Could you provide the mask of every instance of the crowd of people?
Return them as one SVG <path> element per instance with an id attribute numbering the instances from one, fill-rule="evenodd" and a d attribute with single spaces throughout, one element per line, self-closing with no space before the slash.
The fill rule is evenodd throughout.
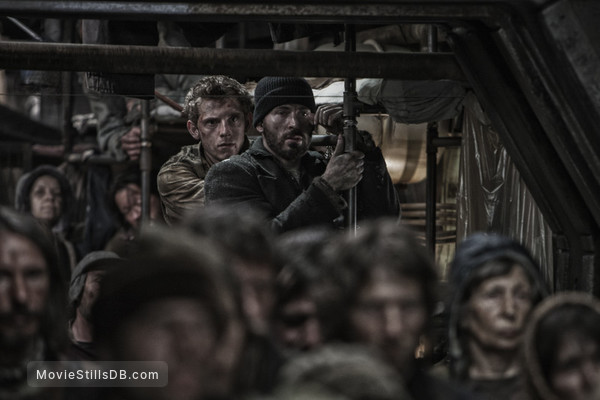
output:
<path id="1" fill-rule="evenodd" d="M 476 233 L 459 242 L 447 282 L 449 297 L 440 297 L 440 281 L 434 261 L 413 231 L 401 223 L 398 197 L 380 150 L 365 131 L 357 131 L 357 148 L 346 152 L 339 106 L 317 107 L 309 84 L 303 78 L 265 77 L 258 82 L 253 98 L 242 84 L 223 75 L 202 77 L 190 90 L 184 104 L 188 132 L 199 143 L 184 147 L 161 167 L 151 191 L 148 221 L 143 224 L 140 171 L 127 171 L 114 177 L 107 199 L 119 228 L 101 249 L 85 252 L 69 239 L 69 221 L 73 194 L 59 168 L 43 165 L 26 174 L 19 183 L 16 207 L 0 207 L 0 399 L 211 399 L 438 400 L 444 399 L 523 400 L 600 400 L 600 302 L 588 293 L 550 292 L 528 250 L 513 239 L 493 233 Z M 54 361 L 89 369 L 101 362 L 163 361 L 168 367 L 168 383 L 155 388 L 143 385 L 109 386 L 32 385 L 27 366 L 31 361 Z M 317 124 L 339 137 L 330 155 L 311 149 L 311 137 Z M 356 186 L 359 228 L 353 233 L 345 229 L 346 190 Z M 252 128 L 261 135 L 251 142 L 247 134 Z"/>

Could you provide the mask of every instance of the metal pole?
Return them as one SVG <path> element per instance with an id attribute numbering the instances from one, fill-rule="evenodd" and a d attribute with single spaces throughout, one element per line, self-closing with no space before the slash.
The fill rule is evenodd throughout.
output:
<path id="1" fill-rule="evenodd" d="M 345 78 L 345 88 L 343 96 L 343 112 L 344 126 L 343 130 L 344 134 L 345 150 L 347 152 L 354 151 L 356 147 L 357 123 L 355 108 L 357 94 L 356 91 L 356 83 L 355 78 Z M 348 190 L 347 197 L 348 208 L 346 217 L 347 225 L 351 234 L 355 234 L 357 227 L 357 190 L 356 186 Z M 353 25 L 347 24 L 345 27 L 345 52 L 356 52 L 356 31 Z"/>
<path id="2" fill-rule="evenodd" d="M 0 68 L 18 70 L 77 71 L 134 74 L 213 74 L 238 75 L 242 70 L 246 76 L 277 76 L 348 77 L 401 79 L 449 79 L 465 81 L 465 77 L 452 53 L 388 53 L 321 51 L 293 51 L 262 49 L 226 49 L 146 46 L 102 45 L 0 41 Z"/>
<path id="3" fill-rule="evenodd" d="M 436 216 L 437 212 L 436 208 L 437 196 L 437 148 L 433 143 L 438 137 L 437 122 L 430 122 L 427 127 L 427 141 L 426 150 L 427 154 L 426 169 L 427 178 L 426 185 L 426 247 L 435 258 L 436 230 Z M 429 53 L 437 51 L 437 28 L 430 26 L 428 32 L 427 44 Z"/>
<path id="4" fill-rule="evenodd" d="M 437 123 L 435 122 L 430 122 L 427 127 L 427 141 L 426 150 L 427 154 L 426 169 L 427 178 L 426 185 L 426 245 L 431 254 L 435 256 L 436 228 L 436 214 L 437 182 L 437 148 L 433 143 L 438 136 Z"/>
<path id="5" fill-rule="evenodd" d="M 141 147 L 140 162 L 142 198 L 142 226 L 149 222 L 150 185 L 151 167 L 152 163 L 151 158 L 151 148 L 152 144 L 150 139 L 149 128 L 149 100 L 141 100 L 141 106 L 142 114 L 140 130 L 141 128 Z"/>

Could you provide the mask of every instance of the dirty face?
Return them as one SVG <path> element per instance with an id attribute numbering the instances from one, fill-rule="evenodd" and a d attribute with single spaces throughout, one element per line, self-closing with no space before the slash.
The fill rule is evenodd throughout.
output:
<path id="1" fill-rule="evenodd" d="M 81 315 L 87 320 L 91 320 L 91 315 L 93 306 L 97 299 L 99 294 L 101 282 L 107 271 L 98 270 L 94 270 L 87 273 L 82 295 L 81 296 L 81 300 L 78 308 Z"/>
<path id="2" fill-rule="evenodd" d="M 50 226 L 56 223 L 60 217 L 62 212 L 63 200 L 60 185 L 57 179 L 49 175 L 44 175 L 37 178 L 32 185 L 30 193 L 30 202 L 31 214 L 38 220 Z"/>
<path id="3" fill-rule="evenodd" d="M 239 153 L 243 145 L 245 138 L 245 132 L 249 124 L 249 116 L 244 113 L 240 103 L 235 99 L 230 98 L 226 99 L 203 99 L 199 106 L 199 117 L 197 121 L 188 121 L 187 127 L 190 134 L 197 140 L 201 141 L 206 158 L 213 164 L 228 158 Z"/>
<path id="4" fill-rule="evenodd" d="M 374 346 L 387 356 L 396 368 L 401 371 L 412 368 L 415 351 L 419 343 L 419 339 L 424 332 L 427 322 L 427 313 L 421 288 L 416 280 L 397 276 L 391 276 L 383 271 L 376 270 L 372 275 L 368 284 L 361 290 L 356 304 L 351 312 L 351 323 L 358 340 Z"/>
<path id="5" fill-rule="evenodd" d="M 28 340 L 40 333 L 42 316 L 46 308 L 50 290 L 50 278 L 47 263 L 41 251 L 32 241 L 21 235 L 5 232 L 1 232 L 0 237 L 0 345 L 14 344 L 24 340 Z"/>
<path id="6" fill-rule="evenodd" d="M 268 332 L 270 325 L 272 311 L 275 300 L 274 288 L 275 284 L 275 275 L 272 267 L 269 263 L 248 262 L 237 258 L 234 264 L 234 272 L 239 282 L 242 302 L 242 308 L 249 324 L 251 330 L 258 334 L 264 334 Z"/>
<path id="7" fill-rule="evenodd" d="M 302 296 L 290 301 L 281 307 L 275 320 L 275 330 L 278 341 L 287 349 L 305 351 L 313 349 L 322 343 L 321 328 L 317 313 L 317 307 L 314 301 L 307 296 Z"/>
<path id="8" fill-rule="evenodd" d="M 532 294 L 533 290 L 529 280 L 523 268 L 519 265 L 514 265 L 508 274 L 494 277 L 485 280 L 477 286 L 464 307 L 464 311 L 460 325 L 468 333 L 468 340 L 475 342 L 480 347 L 489 349 L 511 351 L 516 349 L 521 344 L 526 319 L 532 308 Z"/>
<path id="9" fill-rule="evenodd" d="M 136 393 L 134 398 L 159 399 L 185 399 L 190 400 L 202 398 L 209 385 L 208 376 L 215 349 L 216 337 L 216 330 L 206 305 L 195 299 L 177 297 L 158 300 L 146 305 L 121 327 L 119 359 L 141 361 L 165 361 L 168 366 L 168 384 L 164 387 L 146 387 L 132 388 Z"/>
<path id="10" fill-rule="evenodd" d="M 599 338 L 592 338 L 588 336 L 569 331 L 563 335 L 558 347 L 555 362 L 550 374 L 550 385 L 554 391 L 561 399 L 577 400 L 594 399 L 593 395 L 600 392 L 600 353 Z"/>
<path id="11" fill-rule="evenodd" d="M 119 211 L 124 217 L 125 221 L 132 227 L 137 229 L 140 225 L 142 214 L 142 200 L 140 187 L 136 184 L 130 183 L 123 188 L 117 191 L 115 195 L 115 203 Z"/>
<path id="12" fill-rule="evenodd" d="M 289 104 L 276 107 L 268 113 L 260 123 L 256 127 L 257 131 L 261 133 L 264 139 L 265 147 L 279 158 L 288 161 L 297 161 L 306 153 L 311 142 L 312 134 L 314 127 L 314 115 L 308 107 L 296 104 Z"/>

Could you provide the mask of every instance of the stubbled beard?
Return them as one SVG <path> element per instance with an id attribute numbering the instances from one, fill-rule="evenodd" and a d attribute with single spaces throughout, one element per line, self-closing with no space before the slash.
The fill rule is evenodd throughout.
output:
<path id="1" fill-rule="evenodd" d="M 285 141 L 289 136 L 293 136 L 297 134 L 301 134 L 300 132 L 292 132 L 278 140 L 277 135 L 264 127 L 263 137 L 270 150 L 275 153 L 275 155 L 283 159 L 291 161 L 301 158 L 308 150 L 308 143 L 305 142 L 301 144 L 294 143 L 290 146 L 285 147 Z M 304 134 L 301 135 L 304 137 Z"/>

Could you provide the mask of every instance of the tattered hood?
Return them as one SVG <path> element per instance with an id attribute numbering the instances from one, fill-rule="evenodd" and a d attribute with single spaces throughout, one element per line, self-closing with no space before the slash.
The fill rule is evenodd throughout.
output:
<path id="1" fill-rule="evenodd" d="M 552 358 L 548 351 L 542 357 L 540 341 L 542 336 L 552 342 L 568 329 L 580 324 L 573 322 L 573 318 L 577 318 L 577 314 L 573 314 L 569 317 L 559 316 L 559 310 L 576 307 L 596 315 L 596 325 L 592 331 L 586 333 L 596 338 L 596 334 L 600 329 L 600 301 L 591 294 L 582 292 L 559 292 L 549 297 L 543 301 L 534 309 L 525 333 L 524 342 L 525 371 L 530 390 L 535 399 L 550 400 L 563 400 L 553 392 L 543 370 L 550 364 L 543 358 Z M 549 326 L 559 326 L 562 332 L 548 332 L 547 326 L 542 324 L 548 317 L 552 317 L 556 319 Z"/>
<path id="2" fill-rule="evenodd" d="M 449 351 L 451 374 L 460 379 L 464 378 L 470 363 L 468 354 L 465 349 L 465 341 L 459 334 L 459 320 L 462 313 L 462 308 L 469 298 L 472 290 L 485 280 L 497 276 L 488 274 L 482 267 L 493 261 L 508 260 L 523 267 L 531 282 L 533 289 L 533 305 L 537 304 L 548 293 L 546 285 L 541 277 L 538 265 L 524 246 L 510 238 L 494 233 L 475 233 L 464 240 L 458 247 L 453 261 L 450 267 L 449 283 L 451 296 L 449 300 Z"/>
<path id="3" fill-rule="evenodd" d="M 72 190 L 69 182 L 65 175 L 60 170 L 53 166 L 49 165 L 42 165 L 21 176 L 17 183 L 15 201 L 15 209 L 22 212 L 31 213 L 31 206 L 30 195 L 31 189 L 35 181 L 40 177 L 46 175 L 54 177 L 59 183 L 61 190 L 63 204 L 61 217 L 53 229 L 63 230 L 67 228 L 71 221 L 70 211 L 74 200 Z"/>

